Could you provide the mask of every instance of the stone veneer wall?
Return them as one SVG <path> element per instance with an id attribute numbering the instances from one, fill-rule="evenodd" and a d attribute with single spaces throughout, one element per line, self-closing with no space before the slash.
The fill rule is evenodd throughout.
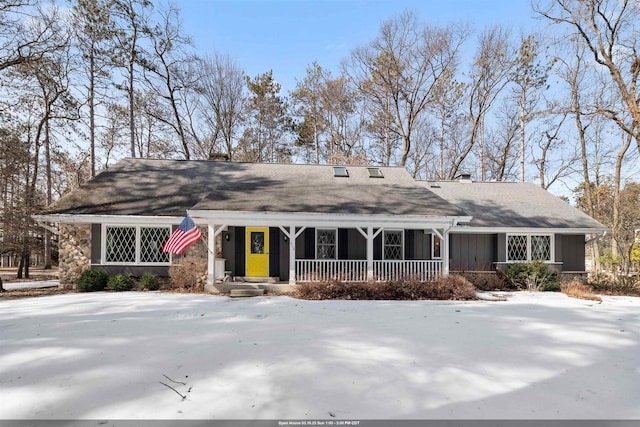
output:
<path id="1" fill-rule="evenodd" d="M 203 287 L 207 282 L 208 274 L 207 270 L 208 258 L 208 252 L 207 247 L 204 243 L 208 241 L 208 227 L 199 227 L 203 237 L 203 239 L 187 248 L 182 255 L 176 256 L 175 254 L 173 257 L 172 265 L 179 264 L 181 259 L 184 257 L 191 257 L 200 258 L 204 265 L 204 270 L 197 282 L 198 285 Z M 215 242 L 216 250 L 216 258 L 222 258 L 222 232 L 216 238 Z"/>
<path id="2" fill-rule="evenodd" d="M 75 286 L 77 278 L 82 271 L 90 269 L 91 265 L 91 224 L 59 224 L 59 265 L 60 287 L 66 287 Z"/>
<path id="3" fill-rule="evenodd" d="M 82 271 L 87 270 L 91 268 L 91 225 L 87 224 L 59 224 L 59 267 L 60 283 L 61 287 L 70 287 L 75 286 L 78 277 Z M 183 256 L 187 256 L 200 258 L 204 261 L 205 269 L 201 282 L 206 283 L 207 275 L 206 268 L 208 256 L 207 248 L 204 242 L 200 241 L 187 248 L 181 256 L 173 256 L 173 264 L 179 263 Z M 222 257 L 222 233 L 216 237 L 216 257 Z M 207 227 L 200 227 L 205 243 L 207 240 Z"/>

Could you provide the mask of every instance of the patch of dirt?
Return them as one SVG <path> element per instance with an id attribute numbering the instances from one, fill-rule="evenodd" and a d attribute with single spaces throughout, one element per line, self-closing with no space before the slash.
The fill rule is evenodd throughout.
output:
<path id="1" fill-rule="evenodd" d="M 14 299 L 27 298 L 60 294 L 64 294 L 77 291 L 70 289 L 62 289 L 53 287 L 51 288 L 30 289 L 20 290 L 7 290 L 3 292 L 0 292 L 0 300 L 10 300 Z"/>

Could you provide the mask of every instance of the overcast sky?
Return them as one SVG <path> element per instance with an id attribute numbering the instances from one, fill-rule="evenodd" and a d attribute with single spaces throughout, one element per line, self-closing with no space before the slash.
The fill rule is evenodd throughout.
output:
<path id="1" fill-rule="evenodd" d="M 337 74 L 340 62 L 349 55 L 351 50 L 374 39 L 382 22 L 407 10 L 415 11 L 422 20 L 433 24 L 468 23 L 478 30 L 493 24 L 506 24 L 516 33 L 546 24 L 535 19 L 528 0 L 296 0 L 183 0 L 175 2 L 182 12 L 184 29 L 192 36 L 197 49 L 201 53 L 217 51 L 232 54 L 250 77 L 273 69 L 274 78 L 283 85 L 283 94 L 294 88 L 296 80 L 304 78 L 306 67 L 315 60 L 324 68 Z"/>

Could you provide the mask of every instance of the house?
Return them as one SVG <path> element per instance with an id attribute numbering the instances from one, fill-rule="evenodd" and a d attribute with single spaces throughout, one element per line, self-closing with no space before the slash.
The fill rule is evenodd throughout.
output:
<path id="1" fill-rule="evenodd" d="M 187 212 L 203 230 L 207 243 L 187 250 L 208 260 L 208 281 L 210 288 L 226 276 L 246 280 L 280 280 L 293 284 L 306 281 L 342 280 L 347 281 L 390 280 L 413 275 L 422 280 L 452 271 L 493 271 L 503 263 L 541 260 L 564 272 L 583 273 L 585 236 L 601 234 L 607 229 L 596 221 L 545 191 L 531 184 L 454 182 L 431 183 L 415 181 L 402 167 L 381 167 L 243 163 L 232 162 L 125 159 L 50 206 L 40 219 L 59 224 L 61 282 L 72 282 L 83 269 L 89 268 L 140 275 L 146 271 L 165 276 L 175 257 L 161 251 L 162 245 Z"/>

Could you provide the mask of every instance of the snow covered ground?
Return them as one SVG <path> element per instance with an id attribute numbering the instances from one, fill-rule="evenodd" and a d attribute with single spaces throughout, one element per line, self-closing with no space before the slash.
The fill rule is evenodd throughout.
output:
<path id="1" fill-rule="evenodd" d="M 0 419 L 333 419 L 454 419 L 575 418 L 640 419 L 640 298 L 604 296 L 601 304 L 569 298 L 562 294 L 515 293 L 505 302 L 471 302 L 303 301 L 285 297 L 230 298 L 217 296 L 122 292 L 118 293 L 70 294 L 0 302 Z"/>

